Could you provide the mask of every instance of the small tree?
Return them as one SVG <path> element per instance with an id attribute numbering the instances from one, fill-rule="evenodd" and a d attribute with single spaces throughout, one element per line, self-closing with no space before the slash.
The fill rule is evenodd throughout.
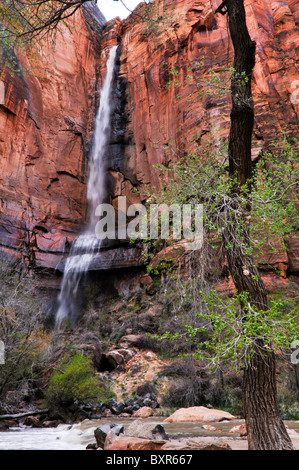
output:
<path id="1" fill-rule="evenodd" d="M 261 240 L 266 231 L 274 232 L 282 237 L 296 225 L 297 216 L 294 190 L 298 182 L 298 141 L 291 149 L 285 138 L 280 144 L 283 149 L 278 159 L 267 153 L 260 161 L 253 172 L 251 160 L 251 143 L 254 120 L 254 112 L 251 88 L 251 79 L 255 61 L 255 45 L 248 33 L 243 0 L 226 0 L 218 8 L 217 13 L 228 14 L 230 31 L 235 53 L 231 90 L 232 101 L 230 134 L 228 141 L 228 163 L 218 151 L 209 156 L 201 147 L 200 153 L 189 155 L 187 159 L 167 170 L 168 180 L 159 202 L 204 203 L 205 241 L 221 239 L 228 265 L 236 290 L 233 301 L 226 303 L 213 293 L 204 294 L 203 310 L 199 316 L 210 322 L 210 338 L 203 347 L 207 349 L 211 346 L 215 354 L 214 358 L 237 358 L 243 370 L 243 404 L 248 436 L 249 449 L 263 450 L 280 449 L 294 449 L 280 415 L 277 401 L 275 351 L 289 345 L 288 338 L 295 339 L 298 331 L 296 320 L 290 312 L 284 312 L 282 303 L 269 304 L 266 291 L 253 254 L 254 244 L 261 248 Z M 201 328 L 186 326 L 190 339 L 195 338 Z M 206 259 L 202 251 L 200 261 Z"/>
<path id="2" fill-rule="evenodd" d="M 36 387 L 37 383 L 40 378 L 40 369 L 46 361 L 47 349 L 50 343 L 50 339 L 43 327 L 44 316 L 41 303 L 36 301 L 37 298 L 32 279 L 17 263 L 9 261 L 2 255 L 0 259 L 0 338 L 4 344 L 4 364 L 0 364 L 0 400 L 5 403 L 6 392 L 12 390 L 18 391 L 23 388 L 27 389 L 28 395 L 32 394 L 32 390 Z"/>
<path id="3" fill-rule="evenodd" d="M 174 269 L 172 273 L 166 266 L 166 274 L 176 282 L 178 291 L 193 296 L 198 307 L 197 324 L 186 325 L 186 337 L 198 347 L 197 359 L 209 359 L 212 368 L 225 363 L 243 373 L 243 395 L 244 411 L 248 432 L 249 448 L 254 449 L 279 448 L 280 444 L 292 448 L 287 433 L 285 442 L 275 439 L 284 428 L 279 413 L 276 394 L 275 354 L 287 350 L 299 334 L 298 321 L 293 302 L 279 299 L 269 301 L 265 304 L 256 300 L 260 285 L 266 300 L 267 295 L 257 267 L 261 254 L 267 256 L 282 248 L 269 245 L 269 240 L 282 240 L 294 230 L 298 221 L 296 206 L 297 197 L 294 192 L 298 179 L 298 142 L 292 148 L 284 138 L 276 154 L 266 153 L 257 164 L 249 184 L 244 186 L 239 194 L 234 192 L 237 182 L 224 170 L 223 157 L 216 148 L 211 154 L 211 143 L 205 150 L 203 145 L 197 152 L 190 154 L 183 160 L 164 169 L 164 176 L 168 183 L 151 202 L 161 203 L 194 204 L 201 202 L 204 207 L 204 244 L 200 252 L 187 253 L 188 265 L 192 268 L 188 273 L 188 280 Z M 220 273 L 213 273 L 214 256 L 219 256 L 219 244 L 230 256 L 229 270 L 234 281 L 234 270 L 238 269 L 245 279 L 244 284 L 237 284 L 235 295 L 227 298 L 216 289 Z M 161 338 L 182 338 L 182 333 L 177 335 L 166 332 Z M 205 342 L 199 339 L 203 331 L 206 335 Z M 154 265 L 154 272 L 158 273 L 161 266 Z M 225 234 L 229 230 L 230 238 Z M 281 178 L 282 174 L 289 177 Z"/>
<path id="4" fill-rule="evenodd" d="M 255 64 L 255 53 L 256 45 L 250 38 L 247 27 L 244 0 L 225 0 L 221 6 L 227 10 L 229 18 L 229 28 L 235 52 L 234 66 L 235 72 L 232 78 L 231 93 L 232 100 L 231 121 L 231 126 L 229 138 L 229 177 L 236 182 L 232 189 L 232 202 L 235 195 L 242 195 L 244 185 L 248 189 L 244 194 L 250 194 L 251 177 L 252 173 L 251 154 L 251 145 L 254 120 L 254 114 L 251 87 L 252 72 Z M 280 415 L 277 400 L 275 355 L 273 350 L 267 350 L 265 343 L 261 338 L 257 337 L 252 349 L 252 354 L 244 368 L 243 375 L 243 396 L 244 408 L 248 437 L 249 449 L 260 450 L 271 450 L 294 449 Z M 269 311 L 266 291 L 253 258 L 248 251 L 244 251 L 244 242 L 240 245 L 236 242 L 235 231 L 236 224 L 229 220 L 223 232 L 223 239 L 228 261 L 229 269 L 241 301 L 240 305 L 246 321 L 251 310 L 266 317 Z M 244 222 L 241 229 L 241 239 L 249 245 L 249 233 Z M 245 223 L 250 209 L 249 200 L 247 206 L 242 209 L 241 216 Z M 229 219 L 236 209 L 232 203 Z"/>

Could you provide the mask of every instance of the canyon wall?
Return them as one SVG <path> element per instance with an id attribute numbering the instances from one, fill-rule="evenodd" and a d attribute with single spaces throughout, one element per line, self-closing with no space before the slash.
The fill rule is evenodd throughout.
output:
<path id="1" fill-rule="evenodd" d="M 6 67 L 2 74 L 2 80 L 5 85 L 5 102 L 0 108 L 0 236 L 2 250 L 16 257 L 20 257 L 31 266 L 55 267 L 68 242 L 72 240 L 84 223 L 86 208 L 86 192 L 87 158 L 92 132 L 97 93 L 101 79 L 100 61 L 101 57 L 100 36 L 105 20 L 96 8 L 88 7 L 83 10 L 72 19 L 71 28 L 62 27 L 62 31 L 58 33 L 54 44 L 49 44 L 29 58 L 23 54 L 15 58 L 19 63 L 19 72 Z"/>
<path id="2" fill-rule="evenodd" d="M 229 36 L 227 17 L 213 14 L 221 1 L 165 0 L 161 9 L 153 12 L 150 18 L 157 17 L 157 21 L 141 21 L 140 17 L 146 13 L 142 4 L 135 14 L 124 22 L 121 44 L 122 49 L 120 75 L 127 83 L 126 133 L 124 137 L 124 155 L 122 171 L 113 175 L 117 181 L 118 193 L 127 196 L 129 203 L 136 201 L 136 188 L 142 201 L 146 199 L 145 186 L 160 186 L 163 176 L 152 166 L 157 163 L 167 164 L 171 160 L 175 160 L 194 147 L 194 142 L 198 143 L 213 136 L 214 141 L 220 143 L 227 140 L 230 126 L 230 91 L 223 94 L 207 84 L 212 70 L 223 77 L 221 84 L 226 80 L 229 88 L 230 76 L 221 72 L 233 65 L 233 47 Z M 252 160 L 256 159 L 260 153 L 271 148 L 274 140 L 282 141 L 283 131 L 290 141 L 298 136 L 299 106 L 293 103 L 292 96 L 294 85 L 298 79 L 299 38 L 298 34 L 299 8 L 295 0 L 265 1 L 245 1 L 247 22 L 251 37 L 257 44 L 256 62 L 253 79 L 253 94 L 256 118 L 253 137 Z M 284 272 L 299 273 L 298 237 L 290 237 L 288 250 L 282 241 L 276 241 L 277 253 L 259 258 L 263 269 L 275 266 Z"/>
<path id="3" fill-rule="evenodd" d="M 114 91 L 114 106 L 111 143 L 107 155 L 109 190 L 113 202 L 120 195 L 126 196 L 128 205 L 134 202 L 143 202 L 146 198 L 146 186 L 160 186 L 161 174 L 153 168 L 154 164 L 177 159 L 197 142 L 212 135 L 219 144 L 227 138 L 229 130 L 230 97 L 228 92 L 223 95 L 208 94 L 205 82 L 212 70 L 218 72 L 232 65 L 233 49 L 229 37 L 226 17 L 213 14 L 221 1 L 165 0 L 147 21 L 143 3 L 123 23 L 118 17 L 104 26 L 101 17 L 97 19 L 99 31 L 92 31 L 81 14 L 75 18 L 79 27 L 59 38 L 52 53 L 47 54 L 47 61 L 41 58 L 40 77 L 36 74 L 3 77 L 6 84 L 6 104 L 0 107 L 0 241 L 2 249 L 22 257 L 35 268 L 56 268 L 71 241 L 84 225 L 86 209 L 86 185 L 88 152 L 91 140 L 98 87 L 105 72 L 106 51 L 113 45 L 119 44 L 119 53 Z M 299 35 L 299 8 L 296 0 L 255 0 L 245 1 L 249 31 L 257 45 L 256 64 L 253 82 L 253 91 L 256 117 L 252 156 L 253 160 L 285 131 L 288 138 L 298 136 L 299 107 L 292 102 L 293 84 L 298 77 Z M 299 272 L 299 244 L 295 236 L 289 240 L 289 251 L 282 245 L 273 259 L 263 261 L 294 273 Z M 113 248 L 104 254 L 104 269 L 109 269 L 109 259 L 113 260 L 113 268 L 126 267 L 140 264 L 134 252 L 126 259 L 125 252 Z M 94 269 L 101 269 L 100 262 Z"/>

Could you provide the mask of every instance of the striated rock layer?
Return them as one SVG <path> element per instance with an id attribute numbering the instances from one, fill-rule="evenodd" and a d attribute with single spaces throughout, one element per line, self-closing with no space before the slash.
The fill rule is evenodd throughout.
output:
<path id="1" fill-rule="evenodd" d="M 195 142 L 213 135 L 218 143 L 227 138 L 229 130 L 230 97 L 228 92 L 222 96 L 209 95 L 204 80 L 209 77 L 211 70 L 219 71 L 232 65 L 233 49 L 229 37 L 226 17 L 213 14 L 221 0 L 164 0 L 150 16 L 150 22 L 142 20 L 146 17 L 145 5 L 141 4 L 129 18 L 122 22 L 117 18 L 103 26 L 101 16 L 97 20 L 99 34 L 86 25 L 86 14 L 95 16 L 95 10 L 77 15 L 73 32 L 66 30 L 64 39 L 59 36 L 53 52 L 40 60 L 42 78 L 36 74 L 11 78 L 8 73 L 4 77 L 6 88 L 6 102 L 0 109 L 0 242 L 4 250 L 20 255 L 35 267 L 52 268 L 63 265 L 61 258 L 71 241 L 84 225 L 86 206 L 87 159 L 97 99 L 98 87 L 105 72 L 106 50 L 113 45 L 120 44 L 114 92 L 113 130 L 107 158 L 109 190 L 113 203 L 119 195 L 127 196 L 127 204 L 146 200 L 145 185 L 160 186 L 162 177 L 152 165 L 178 159 Z M 296 0 L 245 1 L 248 25 L 252 39 L 257 43 L 256 64 L 253 85 L 256 119 L 254 133 L 252 159 L 256 158 L 284 130 L 289 138 L 298 135 L 299 107 L 291 98 L 298 75 L 299 37 L 298 33 L 299 9 Z M 299 272 L 297 237 L 289 239 L 289 251 L 282 245 L 275 258 L 262 260 L 263 265 L 271 264 L 293 273 Z M 113 268 L 129 266 L 131 262 L 126 262 L 125 249 L 113 246 Z M 109 269 L 109 251 L 95 263 L 95 269 L 101 269 L 101 258 L 105 259 L 104 270 Z M 134 266 L 142 264 L 136 253 L 129 252 Z"/>

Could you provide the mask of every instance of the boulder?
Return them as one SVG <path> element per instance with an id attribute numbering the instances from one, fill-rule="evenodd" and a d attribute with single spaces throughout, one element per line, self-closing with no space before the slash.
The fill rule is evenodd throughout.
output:
<path id="1" fill-rule="evenodd" d="M 228 64 L 232 57 L 227 57 L 227 18 L 215 14 L 216 1 L 173 0 L 165 3 L 165 27 L 156 29 L 155 40 L 148 32 L 148 25 L 136 14 L 123 21 L 116 19 L 103 29 L 104 19 L 89 6 L 89 20 L 86 22 L 86 7 L 75 18 L 75 27 L 57 36 L 54 46 L 43 54 L 38 54 L 35 61 L 38 66 L 30 73 L 12 76 L 8 67 L 4 68 L 1 79 L 5 87 L 5 102 L 0 107 L 1 196 L 0 235 L 2 250 L 15 257 L 24 250 L 35 267 L 56 269 L 71 240 L 81 231 L 86 215 L 86 186 L 89 151 L 99 88 L 105 75 L 107 55 L 101 53 L 113 44 L 121 44 L 119 63 L 120 82 L 114 94 L 118 102 L 114 116 L 113 138 L 107 150 L 107 159 L 113 199 L 120 195 L 126 196 L 129 204 L 145 201 L 147 194 L 147 185 L 160 189 L 162 180 L 155 166 L 171 158 L 175 162 L 179 157 L 181 148 L 193 151 L 195 128 L 198 142 L 217 132 L 218 141 L 228 140 L 231 101 L 229 94 L 211 97 L 203 85 L 201 98 L 190 102 L 198 87 L 196 63 L 201 63 L 201 79 L 209 81 L 211 69 L 219 70 L 219 64 Z M 282 129 L 286 129 L 287 137 L 297 136 L 299 107 L 293 104 L 294 85 L 298 77 L 298 9 L 296 0 L 269 2 L 253 1 L 245 3 L 249 33 L 257 45 L 256 63 L 253 80 L 253 99 L 255 106 L 255 124 L 251 157 L 255 160 L 262 150 L 271 148 L 273 136 L 279 136 Z M 93 269 L 116 269 L 143 265 L 142 253 L 130 246 L 128 248 L 103 251 L 93 258 Z M 291 238 L 288 265 L 291 272 L 299 273 L 298 242 Z M 140 282 L 145 289 L 152 290 L 151 277 L 144 275 Z M 32 70 L 24 53 L 17 58 L 24 67 Z M 181 17 L 174 27 L 167 27 L 168 17 Z M 172 71 L 176 62 L 178 70 L 177 84 Z M 285 259 L 286 253 L 283 248 L 281 254 Z M 188 80 L 185 73 L 189 67 Z"/>
<path id="2" fill-rule="evenodd" d="M 30 416 L 26 417 L 23 423 L 26 426 L 35 427 L 33 428 L 38 428 L 43 427 L 43 422 L 38 418 L 40 417 L 34 416 Z"/>
<path id="3" fill-rule="evenodd" d="M 179 422 L 217 422 L 225 420 L 232 420 L 236 419 L 236 417 L 227 412 L 220 410 L 214 409 L 210 409 L 203 406 L 194 406 L 196 407 L 183 408 L 176 410 L 174 413 L 164 420 L 164 422 L 170 422 L 168 423 Z"/>
<path id="4" fill-rule="evenodd" d="M 141 419 L 138 419 L 129 424 L 127 428 L 125 429 L 124 434 L 125 436 L 136 437 L 147 439 L 160 441 L 164 440 L 168 440 L 168 437 L 162 424 L 149 423 L 145 422 Z"/>
<path id="5" fill-rule="evenodd" d="M 203 437 L 199 437 L 197 438 L 175 439 L 170 440 L 161 447 L 161 451 L 168 451 L 172 450 L 176 451 L 189 450 L 232 450 L 230 446 L 225 442 L 225 438 L 220 438 L 214 439 Z"/>
<path id="6" fill-rule="evenodd" d="M 111 371 L 121 367 L 124 367 L 127 362 L 133 357 L 135 353 L 132 349 L 126 349 L 122 348 L 124 349 L 115 349 L 110 351 L 105 354 L 103 354 L 103 358 L 106 364 L 106 368 Z"/>
<path id="7" fill-rule="evenodd" d="M 154 412 L 153 412 L 152 408 L 151 408 L 147 406 L 144 406 L 142 407 L 133 413 L 133 416 L 136 417 L 143 418 L 147 418 L 151 416 L 153 416 Z"/>
<path id="8" fill-rule="evenodd" d="M 15 427 L 19 426 L 19 424 L 17 420 L 8 419 L 6 420 L 1 420 L 0 423 L 0 432 L 8 431 L 10 427 Z"/>
<path id="9" fill-rule="evenodd" d="M 203 425 L 202 428 L 210 432 L 221 432 L 221 429 L 219 429 L 209 424 L 205 424 L 207 425 Z"/>
<path id="10" fill-rule="evenodd" d="M 91 29 L 88 25 L 84 9 L 75 16 L 76 27 L 71 31 L 65 28 L 64 34 L 58 35 L 48 49 L 46 44 L 42 54 L 37 53 L 32 68 L 30 57 L 23 53 L 14 58 L 22 68 L 22 74 L 11 73 L 10 66 L 2 67 L 2 81 L 5 87 L 5 99 L 0 112 L 1 195 L 7 202 L 0 215 L 0 237 L 2 248 L 6 247 L 13 252 L 21 252 L 27 243 L 31 261 L 39 268 L 55 268 L 59 261 L 70 238 L 79 232 L 85 219 L 86 203 L 86 186 L 85 181 L 87 169 L 86 156 L 94 121 L 94 111 L 102 73 L 98 73 L 101 56 L 98 43 L 101 31 L 105 21 L 102 15 L 97 13 L 96 9 L 90 8 L 90 21 L 95 27 Z M 30 205 L 30 217 L 25 216 Z"/>
<path id="11" fill-rule="evenodd" d="M 113 427 L 108 432 L 105 439 L 103 450 L 107 450 L 112 443 L 117 439 L 118 439 L 119 434 L 117 434 L 116 435 L 115 430 L 117 428 Z"/>
<path id="12" fill-rule="evenodd" d="M 136 437 L 125 436 L 121 436 L 116 439 L 113 442 L 108 448 L 107 450 L 146 450 L 156 451 L 161 449 L 165 442 L 166 441 L 158 441 Z"/>
<path id="13" fill-rule="evenodd" d="M 97 444 L 95 443 L 91 443 L 86 446 L 86 450 L 97 450 L 102 448 L 97 447 Z"/>
<path id="14" fill-rule="evenodd" d="M 94 433 L 96 441 L 98 447 L 103 448 L 104 448 L 106 438 L 109 432 L 109 431 L 113 430 L 113 434 L 116 436 L 123 432 L 123 427 L 120 426 L 115 423 L 107 423 L 95 429 Z"/>
<path id="15" fill-rule="evenodd" d="M 122 348 L 130 348 L 138 345 L 141 335 L 131 334 L 130 335 L 122 336 L 118 343 L 118 345 Z"/>
<path id="16" fill-rule="evenodd" d="M 247 436 L 247 431 L 245 423 L 240 425 L 234 426 L 234 427 L 230 429 L 229 433 L 239 433 L 241 437 L 246 436 Z"/>

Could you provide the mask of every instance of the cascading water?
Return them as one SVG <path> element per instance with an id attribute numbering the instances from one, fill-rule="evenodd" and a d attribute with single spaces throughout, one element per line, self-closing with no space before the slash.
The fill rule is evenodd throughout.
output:
<path id="1" fill-rule="evenodd" d="M 101 241 L 95 236 L 95 228 L 97 221 L 95 215 L 96 207 L 103 202 L 105 195 L 105 167 L 104 158 L 107 144 L 109 143 L 110 131 L 111 105 L 111 93 L 117 46 L 110 48 L 110 53 L 107 62 L 107 70 L 105 79 L 100 94 L 100 106 L 96 117 L 93 146 L 89 162 L 89 174 L 87 188 L 87 196 L 89 207 L 89 218 L 87 227 L 84 233 L 77 238 L 74 242 L 66 262 L 60 292 L 58 298 L 58 308 L 56 314 L 55 327 L 59 328 L 64 320 L 69 320 L 74 324 L 74 317 L 76 297 L 80 281 L 88 269 L 95 253 L 99 251 L 101 246 Z"/>

